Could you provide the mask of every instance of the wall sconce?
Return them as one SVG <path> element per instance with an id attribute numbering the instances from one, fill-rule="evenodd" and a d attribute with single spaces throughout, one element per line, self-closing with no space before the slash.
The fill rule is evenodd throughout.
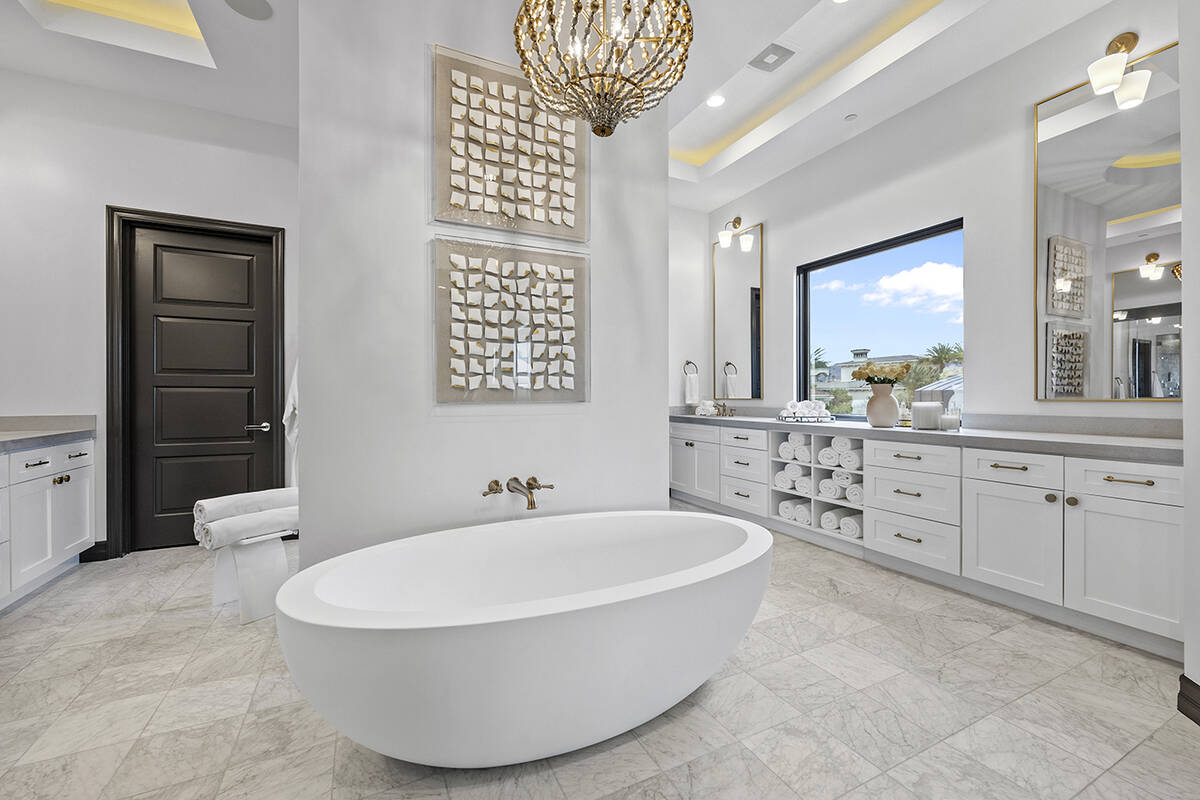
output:
<path id="1" fill-rule="evenodd" d="M 1116 321 L 1123 321 L 1127 319 L 1128 315 L 1128 311 L 1126 310 L 1113 311 L 1113 319 Z"/>
<path id="2" fill-rule="evenodd" d="M 1145 98 L 1152 73 L 1148 70 L 1137 70 L 1126 75 L 1129 58 L 1139 42 L 1138 34 L 1131 32 L 1125 32 L 1114 38 L 1109 44 L 1106 50 L 1107 55 L 1095 61 L 1088 66 L 1089 80 L 1096 95 L 1113 93 L 1118 109 L 1127 110 L 1141 105 Z"/>
<path id="3" fill-rule="evenodd" d="M 1152 74 L 1150 70 L 1136 70 L 1126 75 L 1115 91 L 1114 96 L 1118 109 L 1127 110 L 1134 108 L 1142 104 L 1148 91 L 1148 85 Z"/>
<path id="4" fill-rule="evenodd" d="M 1165 271 L 1165 267 L 1156 265 L 1161 255 L 1155 252 L 1149 253 L 1146 257 L 1146 263 L 1139 266 L 1140 277 L 1144 279 L 1155 281 L 1161 279 Z"/>
<path id="5" fill-rule="evenodd" d="M 741 252 L 748 253 L 752 251 L 755 243 L 754 235 L 748 232 L 744 232 L 738 236 Z"/>
<path id="6" fill-rule="evenodd" d="M 718 239 L 719 243 L 722 248 L 728 248 L 731 246 L 734 232 L 740 228 L 742 223 L 742 217 L 738 216 L 726 223 L 723 229 L 718 232 Z"/>

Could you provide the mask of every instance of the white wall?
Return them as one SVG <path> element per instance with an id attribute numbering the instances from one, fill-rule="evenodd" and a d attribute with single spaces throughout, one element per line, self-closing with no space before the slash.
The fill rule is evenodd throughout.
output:
<path id="1" fill-rule="evenodd" d="M 293 353 L 296 341 L 297 189 L 297 138 L 294 130 L 0 70 L 0 243 L 0 377 L 0 415 L 93 414 L 97 416 L 97 533 L 105 533 L 106 365 L 105 312 L 106 256 L 105 205 L 114 205 L 284 227 L 287 231 L 285 290 L 286 352 Z"/>
<path id="2" fill-rule="evenodd" d="M 363 0 L 350 15 L 333 2 L 301 5 L 301 242 L 306 266 L 301 285 L 304 433 L 300 451 L 303 482 L 301 561 L 306 564 L 374 543 L 427 531 L 527 515 L 516 495 L 480 497 L 489 480 L 535 475 L 558 488 L 538 494 L 542 515 L 604 509 L 665 507 L 667 499 L 667 238 L 666 112 L 660 108 L 603 140 L 592 139 L 591 300 L 591 402 L 584 404 L 529 407 L 446 408 L 434 405 L 430 242 L 437 231 L 485 238 L 486 231 L 429 225 L 430 45 L 441 44 L 513 64 L 512 5 L 483 0 L 428 4 L 416 15 L 405 3 Z"/>
<path id="3" fill-rule="evenodd" d="M 766 222 L 765 335 L 765 407 L 776 409 L 794 395 L 796 364 L 795 269 L 798 265 L 958 217 L 965 217 L 965 347 L 967 354 L 967 412 L 980 414 L 1031 414 L 1128 416 L 1132 407 L 1142 417 L 1180 417 L 1181 407 L 1173 402 L 1137 405 L 1071 402 L 1039 403 L 1035 399 L 1034 277 L 1035 273 L 1033 105 L 1037 101 L 1081 80 L 1098 44 L 1119 30 L 1140 29 L 1147 47 L 1173 42 L 1176 26 L 1174 3 L 1119 0 L 1067 29 L 1041 41 L 990 68 L 710 214 L 709 236 L 735 214 L 749 223 Z"/>
<path id="4" fill-rule="evenodd" d="M 705 213 L 672 206 L 669 211 L 669 314 L 670 328 L 668 384 L 670 406 L 678 406 L 684 404 L 684 390 L 681 375 L 684 362 L 691 359 L 699 367 L 701 399 L 711 399 L 713 395 L 712 372 L 713 349 L 712 332 L 712 296 L 711 243 L 708 238 L 708 219 Z"/>
<path id="5" fill-rule="evenodd" d="M 1193 681 L 1200 682 L 1200 579 L 1200 532 L 1197 527 L 1197 509 L 1193 501 L 1188 501 L 1185 546 L 1186 601 L 1185 606 L 1185 672 Z M 1194 79 L 1182 81 L 1181 91 L 1183 171 L 1183 205 L 1185 209 L 1200 209 L 1200 82 Z M 1200 486 L 1200 400 L 1192 398 L 1191 393 L 1200 383 L 1194 377 L 1200 373 L 1200 347 L 1183 347 L 1184 407 L 1185 482 L 1192 487 Z M 1181 76 L 1200 76 L 1200 3 L 1180 2 Z M 1188 264 L 1200 263 L 1200 225 L 1193 210 L 1183 224 L 1183 255 L 1186 277 Z M 1200 282 L 1185 280 L 1183 284 L 1184 318 L 1189 321 L 1200 320 Z"/>

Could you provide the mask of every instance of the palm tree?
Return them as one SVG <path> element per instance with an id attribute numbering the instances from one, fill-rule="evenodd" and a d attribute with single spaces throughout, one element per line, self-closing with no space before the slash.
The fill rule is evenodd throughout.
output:
<path id="1" fill-rule="evenodd" d="M 936 368 L 938 377 L 950 363 L 961 363 L 964 359 L 964 351 L 962 345 L 958 343 L 939 343 L 926 349 L 923 360 Z"/>
<path id="2" fill-rule="evenodd" d="M 940 375 L 940 371 L 930 360 L 922 360 L 914 365 L 904 379 L 897 384 L 896 396 L 900 403 L 906 407 L 910 405 L 916 390 L 924 386 L 937 381 Z"/>
<path id="3" fill-rule="evenodd" d="M 811 364 L 812 368 L 819 369 L 827 369 L 829 365 L 825 357 L 825 352 L 823 347 L 817 347 L 812 351 Z"/>

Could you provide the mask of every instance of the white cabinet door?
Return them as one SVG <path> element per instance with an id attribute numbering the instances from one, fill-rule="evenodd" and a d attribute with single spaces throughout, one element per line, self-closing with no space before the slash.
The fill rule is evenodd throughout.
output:
<path id="1" fill-rule="evenodd" d="M 1183 546 L 1183 508 L 1116 498 L 1078 495 L 1076 505 L 1067 507 L 1065 514 L 1065 606 L 1177 640 L 1184 638 L 1181 623 L 1184 587 Z"/>
<path id="2" fill-rule="evenodd" d="M 670 438 L 670 488 L 715 502 L 720 502 L 720 446 L 716 443 L 697 441 L 690 439 Z"/>
<path id="3" fill-rule="evenodd" d="M 51 539 L 56 564 L 91 547 L 94 538 L 92 528 L 93 466 L 88 466 L 73 470 L 59 477 L 63 480 L 52 489 L 51 522 Z"/>
<path id="4" fill-rule="evenodd" d="M 10 548 L 12 589 L 17 589 L 51 569 L 57 564 L 51 536 L 53 492 L 59 487 L 53 483 L 53 477 L 42 477 L 9 487 L 11 535 Z"/>
<path id="5" fill-rule="evenodd" d="M 962 575 L 976 580 L 1059 605 L 1063 604 L 1063 499 L 1061 491 L 968 479 L 964 479 L 963 487 Z"/>

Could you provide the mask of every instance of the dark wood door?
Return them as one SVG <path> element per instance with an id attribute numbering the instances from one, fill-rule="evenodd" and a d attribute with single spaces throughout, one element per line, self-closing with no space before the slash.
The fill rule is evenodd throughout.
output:
<path id="1" fill-rule="evenodd" d="M 141 226 L 132 231 L 129 347 L 131 448 L 131 542 L 133 550 L 194 544 L 192 506 L 197 499 L 269 488 L 278 485 L 279 407 L 277 365 L 276 304 L 272 240 Z M 270 431 L 251 428 L 264 422 Z"/>

